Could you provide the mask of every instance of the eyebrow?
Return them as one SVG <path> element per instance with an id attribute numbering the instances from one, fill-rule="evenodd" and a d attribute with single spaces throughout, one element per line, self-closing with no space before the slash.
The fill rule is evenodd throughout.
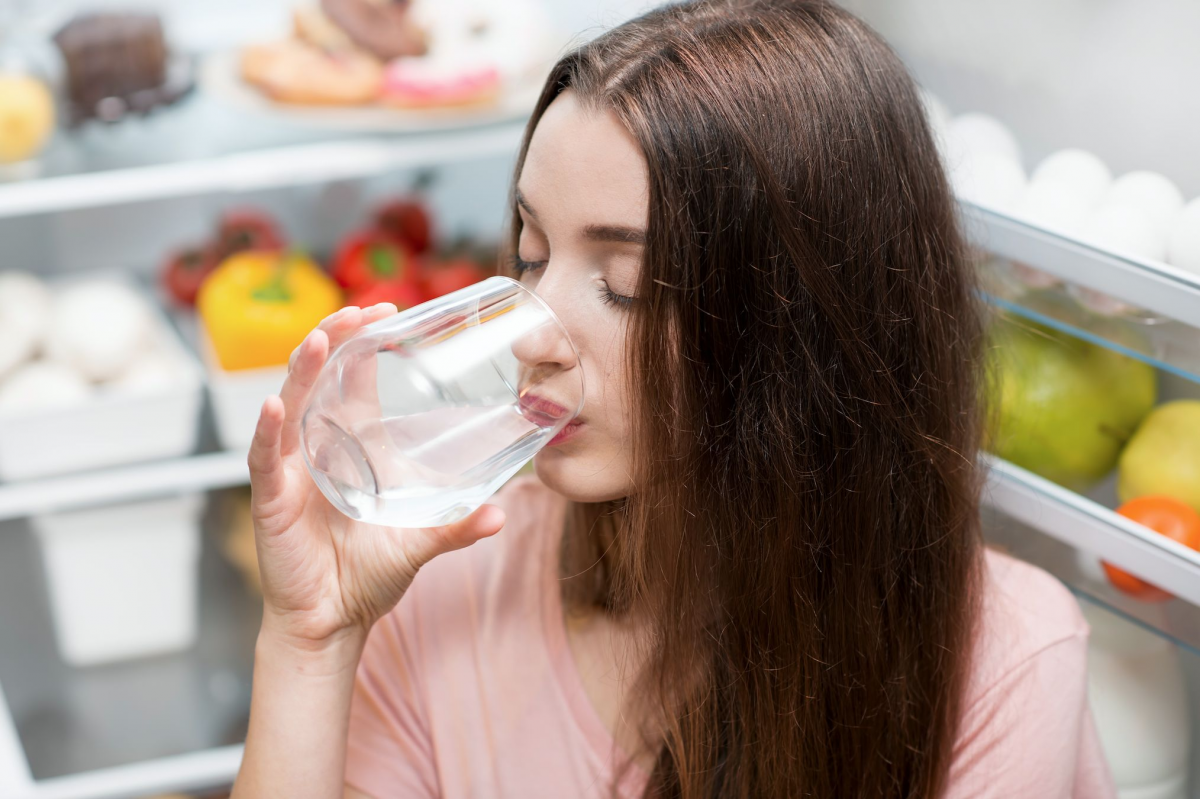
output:
<path id="1" fill-rule="evenodd" d="M 583 233 L 585 238 L 595 242 L 620 243 L 644 245 L 646 240 L 646 232 L 641 229 L 619 225 L 602 225 L 590 224 L 584 227 Z M 519 189 L 515 193 L 516 202 L 537 222 L 538 216 Z"/>

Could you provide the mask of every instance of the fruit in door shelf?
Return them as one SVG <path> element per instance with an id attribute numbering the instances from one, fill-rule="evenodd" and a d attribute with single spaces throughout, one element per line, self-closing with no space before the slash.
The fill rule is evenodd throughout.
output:
<path id="1" fill-rule="evenodd" d="M 1200 400 L 1179 400 L 1162 405 L 1146 417 L 1121 455 L 1119 466 L 1118 494 L 1123 501 L 1147 494 L 1164 494 L 1182 501 L 1200 513 Z"/>
<path id="2" fill-rule="evenodd" d="M 1117 509 L 1118 513 L 1168 538 L 1200 552 L 1200 514 L 1185 503 L 1170 496 L 1150 495 L 1130 500 Z M 1102 560 L 1103 568 L 1110 582 L 1120 591 L 1144 601 L 1164 601 L 1173 597 L 1167 592 Z"/>
<path id="3" fill-rule="evenodd" d="M 337 285 L 308 256 L 295 252 L 246 251 L 232 256 L 217 267 L 201 286 L 197 300 L 197 308 L 220 366 L 229 371 L 286 364 L 292 351 L 321 320 L 342 307 L 342 294 Z"/>
<path id="4" fill-rule="evenodd" d="M 41 151 L 52 134 L 55 126 L 55 110 L 53 96 L 43 83 L 29 76 L 18 74 L 0 74 L 0 164 L 14 163 L 29 159 Z"/>
<path id="5" fill-rule="evenodd" d="M 1073 490 L 1082 490 L 1107 475 L 1116 465 L 1122 449 L 1154 405 L 1158 391 L 1155 371 L 1146 364 L 1043 326 L 1002 316 L 990 331 L 989 369 L 988 449 L 1000 457 Z"/>

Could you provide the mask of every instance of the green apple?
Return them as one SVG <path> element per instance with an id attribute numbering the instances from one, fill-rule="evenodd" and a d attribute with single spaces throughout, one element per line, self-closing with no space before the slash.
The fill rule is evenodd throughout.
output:
<path id="1" fill-rule="evenodd" d="M 991 330 L 988 377 L 988 448 L 998 456 L 1073 490 L 1084 490 L 1115 468 L 1122 449 L 1154 405 L 1157 394 L 1156 372 L 1149 366 L 1132 358 L 1023 319 L 1000 317 Z"/>
<path id="2" fill-rule="evenodd" d="M 1120 457 L 1118 491 L 1122 502 L 1149 494 L 1164 494 L 1185 502 L 1200 513 L 1200 400 L 1180 400 L 1162 405 L 1147 416 Z"/>

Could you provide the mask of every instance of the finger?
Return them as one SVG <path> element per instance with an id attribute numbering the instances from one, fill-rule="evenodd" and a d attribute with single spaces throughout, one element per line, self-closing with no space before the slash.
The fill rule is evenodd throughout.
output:
<path id="1" fill-rule="evenodd" d="M 364 314 L 363 310 L 356 306 L 348 306 L 328 317 L 319 324 L 317 328 L 325 332 L 329 340 L 329 351 L 333 352 L 362 326 Z"/>
<path id="2" fill-rule="evenodd" d="M 257 511 L 268 508 L 284 493 L 286 482 L 280 454 L 280 438 L 284 420 L 284 408 L 280 397 L 272 395 L 264 401 L 247 460 L 250 473 L 253 506 Z"/>
<path id="3" fill-rule="evenodd" d="M 419 568 L 436 556 L 465 547 L 497 533 L 503 526 L 506 520 L 505 512 L 495 505 L 483 505 L 465 518 L 448 525 L 428 528 L 410 529 L 396 539 L 405 542 L 407 558 L 414 568 Z"/>
<path id="4" fill-rule="evenodd" d="M 296 359 L 279 395 L 284 409 L 284 417 L 281 433 L 280 448 L 281 456 L 286 458 L 298 449 L 300 424 L 314 385 L 329 353 L 328 339 L 324 331 L 319 328 L 312 331 L 298 349 Z"/>

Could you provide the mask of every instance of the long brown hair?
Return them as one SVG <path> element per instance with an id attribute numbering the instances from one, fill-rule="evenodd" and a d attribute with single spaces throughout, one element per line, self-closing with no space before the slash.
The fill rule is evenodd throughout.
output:
<path id="1" fill-rule="evenodd" d="M 954 205 L 912 81 L 892 51 L 859 19 L 821 0 L 712 0 L 667 6 L 630 21 L 569 53 L 554 68 L 529 123 L 516 168 L 519 177 L 533 130 L 552 99 L 569 86 L 590 107 L 614 111 L 642 148 L 649 175 L 648 236 L 630 329 L 637 490 L 622 502 L 573 505 L 564 541 L 564 574 L 585 573 L 564 583 L 569 606 L 647 619 L 651 644 L 637 687 L 657 720 L 659 753 L 647 795 L 669 797 L 935 797 L 945 785 L 971 651 L 979 561 L 976 391 L 982 327 Z M 510 248 L 515 249 L 521 226 L 513 199 Z"/>

